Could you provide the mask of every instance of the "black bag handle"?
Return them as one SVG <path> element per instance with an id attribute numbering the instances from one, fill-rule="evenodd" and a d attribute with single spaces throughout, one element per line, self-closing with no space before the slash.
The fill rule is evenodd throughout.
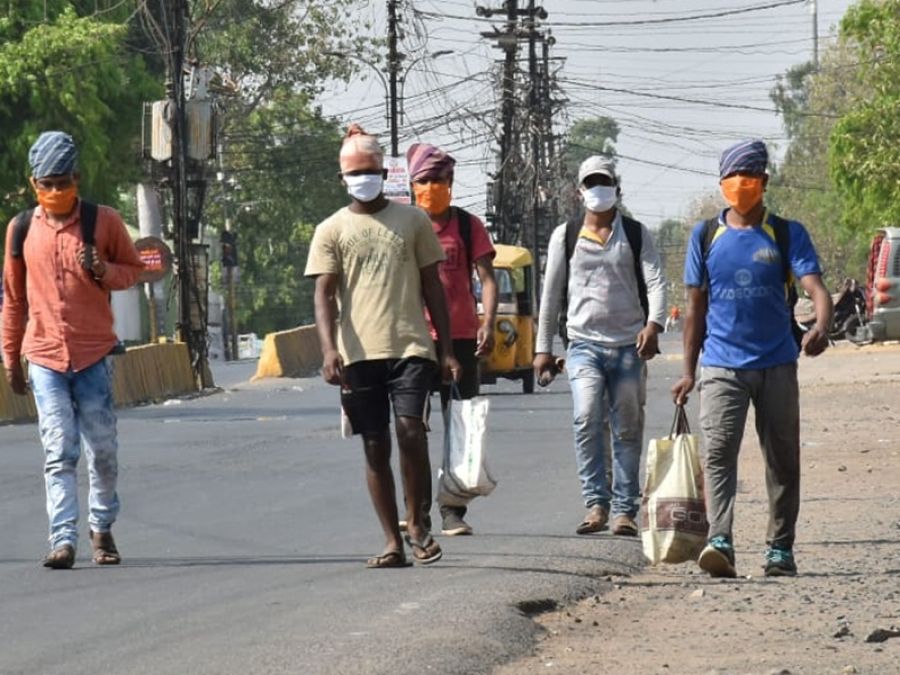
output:
<path id="1" fill-rule="evenodd" d="M 687 415 L 683 404 L 676 404 L 675 414 L 670 432 L 669 437 L 673 439 L 678 435 L 687 434 L 691 433 L 690 427 Z"/>

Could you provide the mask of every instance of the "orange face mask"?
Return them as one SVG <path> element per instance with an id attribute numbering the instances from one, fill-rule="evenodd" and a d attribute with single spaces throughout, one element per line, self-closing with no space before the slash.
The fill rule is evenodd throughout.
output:
<path id="1" fill-rule="evenodd" d="M 48 213 L 59 216 L 63 216 L 69 214 L 73 209 L 78 196 L 78 187 L 74 184 L 66 188 L 59 190 L 49 190 L 37 188 L 36 191 L 37 201 Z"/>
<path id="2" fill-rule="evenodd" d="M 416 205 L 425 210 L 429 215 L 436 216 L 442 214 L 450 207 L 451 199 L 451 193 L 449 184 L 438 182 L 429 182 L 427 183 L 413 183 L 413 189 Z"/>
<path id="3" fill-rule="evenodd" d="M 737 213 L 744 215 L 750 212 L 762 199 L 764 189 L 762 177 L 743 176 L 739 174 L 720 180 L 720 189 L 725 200 Z"/>

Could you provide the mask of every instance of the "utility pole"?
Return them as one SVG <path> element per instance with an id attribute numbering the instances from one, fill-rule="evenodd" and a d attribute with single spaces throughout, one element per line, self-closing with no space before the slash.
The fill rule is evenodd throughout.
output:
<path id="1" fill-rule="evenodd" d="M 197 100 L 201 83 L 204 96 L 208 85 L 206 78 L 201 82 L 197 69 L 192 65 L 189 97 L 185 77 L 187 62 L 188 0 L 144 0 L 138 10 L 143 14 L 145 30 L 157 46 L 166 68 L 165 99 L 144 106 L 150 113 L 152 140 L 145 149 L 145 157 L 151 161 L 149 168 L 161 185 L 171 190 L 171 213 L 177 299 L 176 339 L 187 344 L 191 366 L 197 384 L 200 389 L 213 385 L 207 359 L 206 326 L 206 255 L 204 246 L 194 247 L 193 240 L 198 232 L 206 183 L 199 163 L 208 158 L 211 135 L 204 139 L 203 124 L 191 129 L 199 133 L 192 135 L 188 133 L 188 98 L 192 99 L 192 116 L 209 121 L 212 114 L 211 104 Z M 189 191 L 192 187 L 196 190 L 193 210 L 189 209 Z"/>
<path id="2" fill-rule="evenodd" d="M 538 74 L 537 47 L 536 43 L 539 36 L 536 27 L 536 11 L 535 0 L 529 0 L 527 32 L 529 45 L 528 61 L 529 67 L 529 127 L 531 143 L 532 182 L 531 195 L 530 232 L 530 246 L 535 265 L 539 264 L 538 230 L 540 217 L 541 201 L 540 187 L 542 170 L 540 146 L 542 138 L 539 92 L 540 84 Z M 539 282 L 539 275 L 535 275 L 535 293 L 537 298 L 541 297 Z"/>
<path id="3" fill-rule="evenodd" d="M 199 356 L 194 353 L 191 320 L 191 278 L 192 274 L 191 243 L 187 220 L 187 155 L 184 74 L 186 35 L 186 0 L 174 0 L 172 10 L 172 66 L 167 74 L 166 88 L 171 107 L 172 176 L 171 182 L 173 219 L 178 289 L 178 319 L 176 325 L 177 338 L 181 341 L 187 343 L 195 375 L 199 375 L 195 360 Z"/>
<path id="4" fill-rule="evenodd" d="M 391 155 L 395 157 L 399 156 L 398 121 L 398 101 L 397 90 L 401 56 L 398 52 L 398 33 L 397 29 L 398 19 L 396 11 L 398 0 L 387 0 L 388 18 L 388 48 L 389 102 L 389 119 L 391 142 Z"/>
<path id="5" fill-rule="evenodd" d="M 515 123 L 517 97 L 516 86 L 519 33 L 519 15 L 518 0 L 506 0 L 502 10 L 478 6 L 475 11 L 478 16 L 489 17 L 503 12 L 506 16 L 504 31 L 482 32 L 482 36 L 496 41 L 496 46 L 504 52 L 501 80 L 501 131 L 498 167 L 492 186 L 488 219 L 495 231 L 496 239 L 501 242 L 513 243 L 516 235 L 519 206 L 513 192 L 512 185 L 518 178 L 518 167 L 513 166 L 518 134 Z"/>

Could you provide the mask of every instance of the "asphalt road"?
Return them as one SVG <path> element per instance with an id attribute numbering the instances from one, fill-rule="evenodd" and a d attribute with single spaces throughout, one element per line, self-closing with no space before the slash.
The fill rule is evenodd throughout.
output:
<path id="1" fill-rule="evenodd" d="M 433 567 L 368 571 L 363 562 L 384 544 L 365 487 L 360 443 L 338 438 L 337 390 L 313 379 L 243 383 L 251 367 L 240 365 L 217 368 L 224 393 L 119 412 L 121 516 L 114 530 L 125 561 L 118 569 L 91 566 L 87 536 L 85 470 L 81 470 L 82 541 L 74 571 L 48 571 L 39 566 L 46 534 L 41 454 L 35 425 L 0 426 L 0 672 L 4 675 L 188 674 L 387 673 L 479 673 L 529 650 L 536 633 L 528 611 L 606 590 L 608 574 L 635 572 L 641 561 L 639 542 L 605 534 L 579 538 L 573 530 L 583 514 L 571 445 L 571 402 L 565 380 L 531 396 L 520 395 L 518 383 L 504 382 L 484 389 L 492 399 L 489 460 L 500 483 L 492 496 L 473 502 L 470 519 L 477 536 L 441 539 L 445 558 Z M 680 368 L 677 342 L 665 340 L 664 357 L 650 363 L 646 438 L 667 434 L 672 412 L 667 390 Z M 440 463 L 440 422 L 430 437 L 432 462 Z"/>

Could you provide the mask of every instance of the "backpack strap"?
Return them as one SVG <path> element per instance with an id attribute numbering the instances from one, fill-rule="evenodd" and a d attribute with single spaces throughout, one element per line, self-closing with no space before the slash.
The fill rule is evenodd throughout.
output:
<path id="1" fill-rule="evenodd" d="M 467 269 L 471 268 L 474 261 L 472 259 L 472 234 L 471 215 L 465 210 L 459 207 L 453 207 L 456 213 L 458 225 L 459 235 L 463 242 L 467 265 L 466 266 Z"/>
<path id="2" fill-rule="evenodd" d="M 775 242 L 779 250 L 782 266 L 783 276 L 786 285 L 792 285 L 794 282 L 794 277 L 791 269 L 790 256 L 790 225 L 788 221 L 774 214 L 768 214 L 767 223 L 773 230 Z"/>
<path id="3" fill-rule="evenodd" d="M 567 313 L 568 297 L 568 285 L 570 274 L 570 268 L 571 260 L 574 254 L 579 235 L 583 225 L 582 219 L 578 218 L 573 218 L 566 222 L 566 227 L 564 239 L 565 267 L 565 281 L 563 301 L 561 307 L 561 312 Z"/>
<path id="4" fill-rule="evenodd" d="M 712 243 L 715 239 L 721 225 L 718 216 L 716 216 L 704 221 L 703 226 L 703 232 L 700 241 L 701 253 L 701 257 L 704 267 L 704 275 L 708 283 L 709 278 L 708 271 L 706 267 L 706 263 Z"/>
<path id="5" fill-rule="evenodd" d="M 34 208 L 32 208 L 21 212 L 17 215 L 13 227 L 11 249 L 10 253 L 13 258 L 23 259 L 24 251 L 24 243 L 29 230 L 34 212 Z"/>
<path id="6" fill-rule="evenodd" d="M 790 222 L 774 214 L 768 214 L 767 223 L 772 227 L 781 259 L 783 276 L 785 285 L 785 299 L 789 310 L 792 334 L 798 347 L 802 344 L 803 335 L 804 331 L 800 327 L 794 317 L 795 307 L 799 299 L 799 295 L 795 282 L 795 278 L 792 271 L 790 257 Z"/>
<path id="7" fill-rule="evenodd" d="M 558 333 L 563 343 L 565 349 L 568 347 L 567 321 L 568 305 L 568 287 L 570 275 L 570 266 L 577 242 L 583 223 L 583 218 L 572 218 L 565 223 L 565 234 L 563 239 L 565 280 L 558 318 Z"/>
<path id="8" fill-rule="evenodd" d="M 646 282 L 643 273 L 641 261 L 643 232 L 641 223 L 622 214 L 622 224 L 630 247 L 632 251 L 635 274 L 637 281 L 640 301 L 646 322 L 649 317 L 649 302 Z"/>
<path id="9" fill-rule="evenodd" d="M 80 215 L 82 242 L 86 245 L 95 245 L 95 232 L 98 213 L 98 206 L 95 204 L 82 199 L 80 205 Z"/>

